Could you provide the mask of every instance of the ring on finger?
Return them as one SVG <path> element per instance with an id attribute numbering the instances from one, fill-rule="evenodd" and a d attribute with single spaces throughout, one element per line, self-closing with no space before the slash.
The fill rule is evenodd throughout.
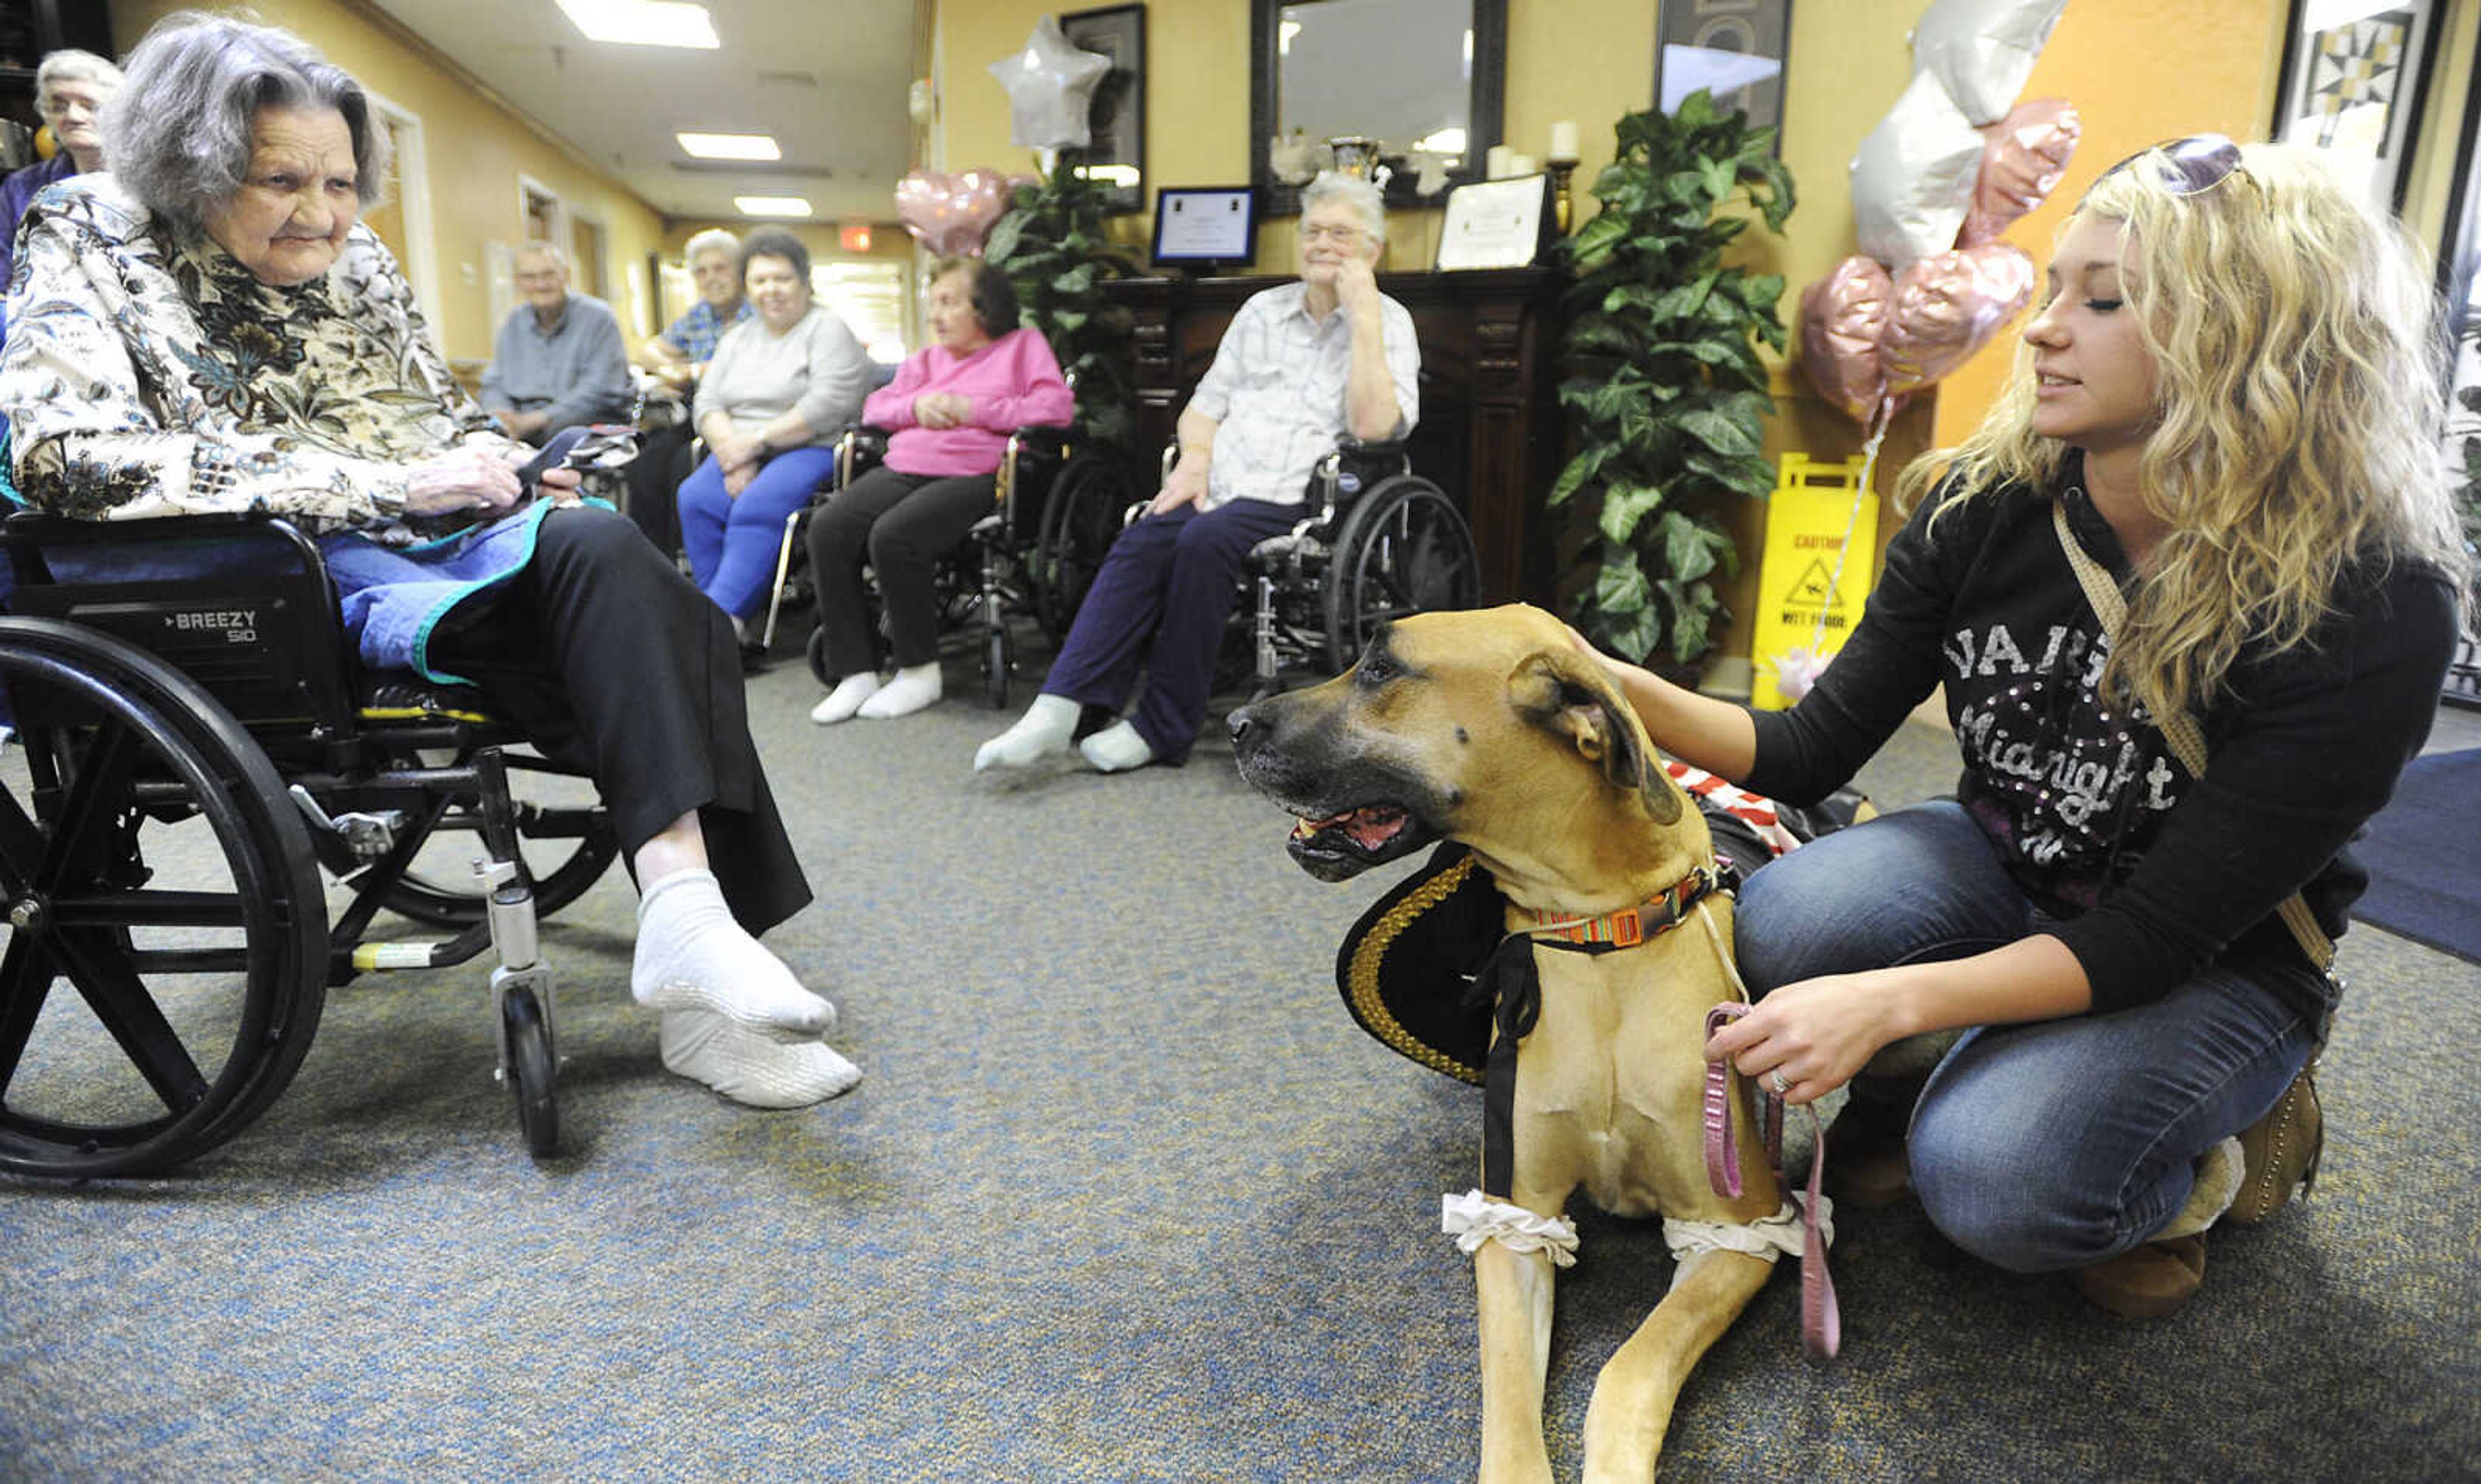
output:
<path id="1" fill-rule="evenodd" d="M 1790 1089 L 1790 1085 L 1782 1069 L 1778 1068 L 1769 1074 L 1769 1085 L 1777 1097 L 1787 1095 Z"/>

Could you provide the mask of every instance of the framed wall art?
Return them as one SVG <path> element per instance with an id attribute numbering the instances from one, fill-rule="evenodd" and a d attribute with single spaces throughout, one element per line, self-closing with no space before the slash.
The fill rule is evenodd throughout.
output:
<path id="1" fill-rule="evenodd" d="M 2415 130 L 2422 109 L 2442 0 L 2293 0 L 2285 39 L 2274 140 L 2324 150 L 2340 174 L 2364 186 L 2368 199 L 2390 210 L 2401 210 Z"/>
<path id="2" fill-rule="evenodd" d="M 1114 213 L 1143 211 L 1146 197 L 1144 172 L 1145 51 L 1144 5 L 1132 3 L 1062 14 L 1058 21 L 1063 36 L 1077 48 L 1108 57 L 1112 66 L 1096 87 L 1088 118 L 1090 141 L 1084 157 L 1086 174 L 1107 187 L 1109 209 Z"/>
<path id="3" fill-rule="evenodd" d="M 1671 115 L 1689 94 L 1701 89 L 1710 90 L 1719 112 L 1741 111 L 1751 125 L 1780 128 L 1783 119 L 1790 0 L 1738 0 L 1732 4 L 1672 3 L 1659 7 L 1654 94 L 1658 112 Z"/>

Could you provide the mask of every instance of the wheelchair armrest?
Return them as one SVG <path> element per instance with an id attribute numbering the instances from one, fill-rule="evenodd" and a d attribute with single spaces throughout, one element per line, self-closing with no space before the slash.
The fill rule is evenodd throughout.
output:
<path id="1" fill-rule="evenodd" d="M 1019 512 L 1022 460 L 1032 458 L 1055 464 L 1064 463 L 1073 451 L 1070 428 L 1053 425 L 1025 425 L 1010 430 L 995 479 L 995 510 L 1004 517 L 1002 529 L 1012 533 L 1021 529 Z"/>
<path id="2" fill-rule="evenodd" d="M 1315 466 L 1311 491 L 1319 513 L 1307 524 L 1320 532 L 1330 529 L 1352 497 L 1378 481 L 1411 473 L 1405 443 L 1397 440 L 1363 440 L 1346 435 Z"/>
<path id="3" fill-rule="evenodd" d="M 314 577 L 326 590 L 329 608 L 335 608 L 335 595 L 317 543 L 292 521 L 264 511 L 222 512 L 119 521 L 91 520 L 32 508 L 12 512 L 0 526 L 0 541 L 6 544 L 14 577 L 20 586 L 46 585 L 53 580 L 41 555 L 45 545 L 95 546 L 143 545 L 264 535 L 283 544 L 300 562 L 300 573 Z"/>
<path id="4" fill-rule="evenodd" d="M 887 430 L 871 425 L 853 424 L 843 430 L 835 444 L 835 488 L 846 487 L 862 473 L 883 461 L 891 435 Z"/>

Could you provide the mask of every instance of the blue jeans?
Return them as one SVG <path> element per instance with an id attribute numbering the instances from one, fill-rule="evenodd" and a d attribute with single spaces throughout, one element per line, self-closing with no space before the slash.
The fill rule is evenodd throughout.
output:
<path id="1" fill-rule="evenodd" d="M 831 447 L 806 446 L 771 456 L 736 499 L 725 492 L 721 471 L 713 456 L 703 459 L 680 486 L 677 504 L 683 544 L 695 585 L 734 619 L 755 614 L 771 584 L 787 518 L 806 503 L 815 487 L 832 473 L 835 455 Z"/>
<path id="2" fill-rule="evenodd" d="M 1932 1223 L 1958 1247 L 2019 1273 L 2084 1267 L 2135 1247 L 2169 1221 L 2189 1197 L 2196 1159 L 2268 1112 L 2311 1054 L 2317 1029 L 2272 986 L 2290 967 L 2215 963 L 2159 1000 L 2126 1010 L 1970 1029 L 1934 1069 L 1912 1109 L 1907 1140 L 1911 1181 Z M 1740 896 L 1737 916 L 1737 961 L 1754 994 L 1816 976 L 1970 956 L 2040 930 L 2044 924 L 1962 807 L 1948 800 L 1904 809 L 1818 839 L 1752 874 Z"/>

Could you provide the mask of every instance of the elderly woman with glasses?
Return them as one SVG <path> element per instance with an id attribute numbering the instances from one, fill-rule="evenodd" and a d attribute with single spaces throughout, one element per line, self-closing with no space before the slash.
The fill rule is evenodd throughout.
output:
<path id="1" fill-rule="evenodd" d="M 36 72 L 36 110 L 59 147 L 51 158 L 13 171 L 0 182 L 0 292 L 13 276 L 15 231 L 35 195 L 53 183 L 104 169 L 103 143 L 98 119 L 103 106 L 122 85 L 123 75 L 109 60 L 83 50 L 66 49 L 47 54 Z"/>
<path id="2" fill-rule="evenodd" d="M 1076 742 L 1086 763 L 1105 772 L 1185 761 L 1204 717 L 1213 673 L 1241 563 L 1255 544 L 1296 524 L 1316 462 L 1347 435 L 1367 441 L 1403 437 L 1418 419 L 1419 349 L 1410 314 L 1377 289 L 1373 273 L 1385 244 L 1385 216 L 1378 191 L 1365 180 L 1326 172 L 1303 189 L 1299 223 L 1301 279 L 1257 294 L 1241 305 L 1177 426 L 1178 460 L 1147 509 L 1111 546 L 1037 697 L 1019 722 L 977 751 L 975 769 L 1020 767 L 1068 751 L 1084 707 L 1114 714 L 1127 704 L 1141 670 L 1146 684 L 1132 714 Z"/>
<path id="3" fill-rule="evenodd" d="M 1885 1204 L 1911 1185 L 1935 1226 L 1963 1249 L 2015 1272 L 2076 1271 L 2085 1296 L 2123 1315 L 2169 1314 L 2198 1289 L 2208 1225 L 2267 1216 L 2313 1168 L 2319 1133 L 2306 1073 L 2340 993 L 2324 964 L 2366 878 L 2346 847 L 2424 742 L 2470 571 L 2439 466 L 2440 383 L 2432 278 L 2400 230 L 2302 154 L 2206 137 L 2140 152 L 2094 183 L 2066 225 L 2010 385 L 1977 432 L 1908 469 L 1900 492 L 1920 503 L 1893 542 L 1861 623 L 1815 689 L 1788 713 L 1754 713 L 1615 665 L 1657 742 L 1674 755 L 1774 796 L 1802 803 L 1843 782 L 1941 687 L 1965 765 L 1957 794 L 1831 834 L 1753 874 L 1738 902 L 1738 963 L 1761 1001 L 1708 1047 L 1797 1103 L 1851 1087 L 1830 1171 L 1848 1204 Z M 1911 1036 L 1962 1030 L 1920 1080 L 1935 1043 L 1878 1056 Z"/>
<path id="4" fill-rule="evenodd" d="M 358 217 L 384 176 L 385 137 L 359 84 L 287 32 L 189 13 L 161 21 L 127 58 L 128 83 L 103 117 L 111 170 L 50 190 L 31 209 L 0 380 L 18 492 L 60 514 L 103 521 L 254 510 L 283 515 L 318 537 L 363 661 L 473 685 L 544 751 L 588 768 L 614 818 L 640 892 L 632 991 L 661 1013 L 665 1063 L 744 1103 L 780 1106 L 814 1102 L 849 1087 L 859 1073 L 820 1041 L 834 1012 L 753 937 L 810 900 L 748 734 L 732 633 L 723 616 L 618 514 L 577 502 L 574 472 L 544 473 L 544 499 L 524 500 L 517 470 L 535 451 L 504 437 L 447 372 L 394 261 Z"/>

